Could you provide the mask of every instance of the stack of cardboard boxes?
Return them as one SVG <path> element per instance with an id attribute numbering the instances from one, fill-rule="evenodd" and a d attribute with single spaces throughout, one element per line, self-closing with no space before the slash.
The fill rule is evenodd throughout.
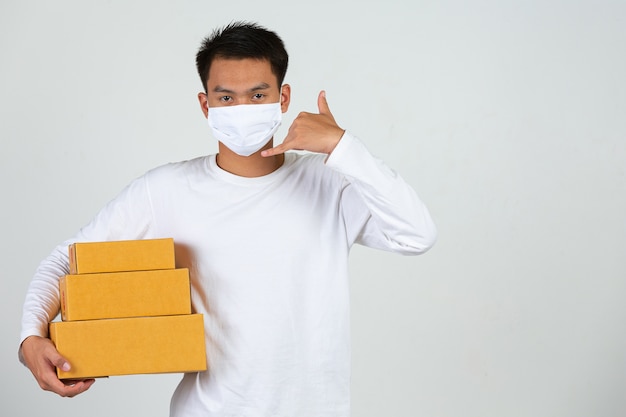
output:
<path id="1" fill-rule="evenodd" d="M 60 279 L 61 315 L 62 321 L 50 323 L 50 337 L 57 349 L 73 366 L 68 372 L 56 369 L 60 379 L 72 379 L 134 374 L 206 371 L 206 356 L 204 334 L 203 315 L 191 313 L 189 271 L 184 268 L 175 268 L 174 239 L 151 239 L 104 242 L 76 243 L 70 246 L 70 274 Z"/>

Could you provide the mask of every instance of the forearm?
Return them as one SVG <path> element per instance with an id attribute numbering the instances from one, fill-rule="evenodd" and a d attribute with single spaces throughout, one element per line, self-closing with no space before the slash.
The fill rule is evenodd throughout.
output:
<path id="1" fill-rule="evenodd" d="M 50 255 L 41 262 L 31 282 L 24 302 L 20 343 L 27 337 L 31 335 L 47 337 L 48 333 L 48 323 L 58 315 L 60 306 L 58 285 L 60 278 L 69 273 L 69 258 L 68 247 L 72 242 L 81 241 L 97 241 L 131 239 L 143 238 L 150 231 L 151 211 L 145 178 L 141 177 L 128 185 L 116 198 L 111 201 L 96 215 L 92 221 L 82 228 L 75 236 L 56 247 Z"/>
<path id="2" fill-rule="evenodd" d="M 67 249 L 70 241 L 67 241 L 55 248 L 52 253 L 41 262 L 35 273 L 27 291 L 23 307 L 22 324 L 20 339 L 20 344 L 29 336 L 35 336 L 48 337 L 48 323 L 58 314 L 60 305 L 58 284 L 60 278 L 69 272 L 69 263 Z"/>
<path id="3" fill-rule="evenodd" d="M 347 132 L 326 162 L 329 167 L 343 174 L 350 183 L 345 192 L 346 210 L 353 210 L 356 205 L 365 205 L 370 216 L 361 233 L 358 242 L 369 246 L 410 255 L 422 253 L 429 249 L 435 242 L 437 233 L 434 223 L 427 208 L 410 185 L 399 175 L 380 160 L 371 155 L 362 142 Z"/>

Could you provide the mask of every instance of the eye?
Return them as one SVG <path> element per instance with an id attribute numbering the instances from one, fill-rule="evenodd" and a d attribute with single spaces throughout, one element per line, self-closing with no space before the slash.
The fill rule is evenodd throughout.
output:
<path id="1" fill-rule="evenodd" d="M 223 102 L 228 102 L 232 101 L 232 97 L 230 96 L 222 96 L 221 98 L 220 96 L 220 101 Z"/>
<path id="2" fill-rule="evenodd" d="M 265 95 L 261 93 L 257 93 L 253 95 L 253 100 L 260 100 L 264 98 L 265 96 Z"/>

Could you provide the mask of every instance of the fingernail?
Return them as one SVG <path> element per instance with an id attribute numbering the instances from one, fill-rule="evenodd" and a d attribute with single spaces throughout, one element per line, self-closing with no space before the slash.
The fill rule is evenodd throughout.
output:
<path id="1" fill-rule="evenodd" d="M 66 372 L 70 370 L 71 368 L 69 363 L 65 362 L 62 366 L 62 370 Z"/>

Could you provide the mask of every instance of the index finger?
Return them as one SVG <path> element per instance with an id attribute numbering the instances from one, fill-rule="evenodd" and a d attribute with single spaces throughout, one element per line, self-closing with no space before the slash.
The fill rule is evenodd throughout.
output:
<path id="1" fill-rule="evenodd" d="M 65 397 L 73 397 L 82 393 L 89 389 L 95 382 L 95 379 L 75 380 L 69 380 L 65 381 L 56 379 L 56 381 L 54 384 L 53 391 L 59 395 Z"/>
<path id="2" fill-rule="evenodd" d="M 62 380 L 58 378 L 55 367 L 52 366 L 43 372 L 42 371 L 40 384 L 43 389 L 53 392 L 63 397 L 73 397 L 89 389 L 96 379 L 72 380 Z"/>

